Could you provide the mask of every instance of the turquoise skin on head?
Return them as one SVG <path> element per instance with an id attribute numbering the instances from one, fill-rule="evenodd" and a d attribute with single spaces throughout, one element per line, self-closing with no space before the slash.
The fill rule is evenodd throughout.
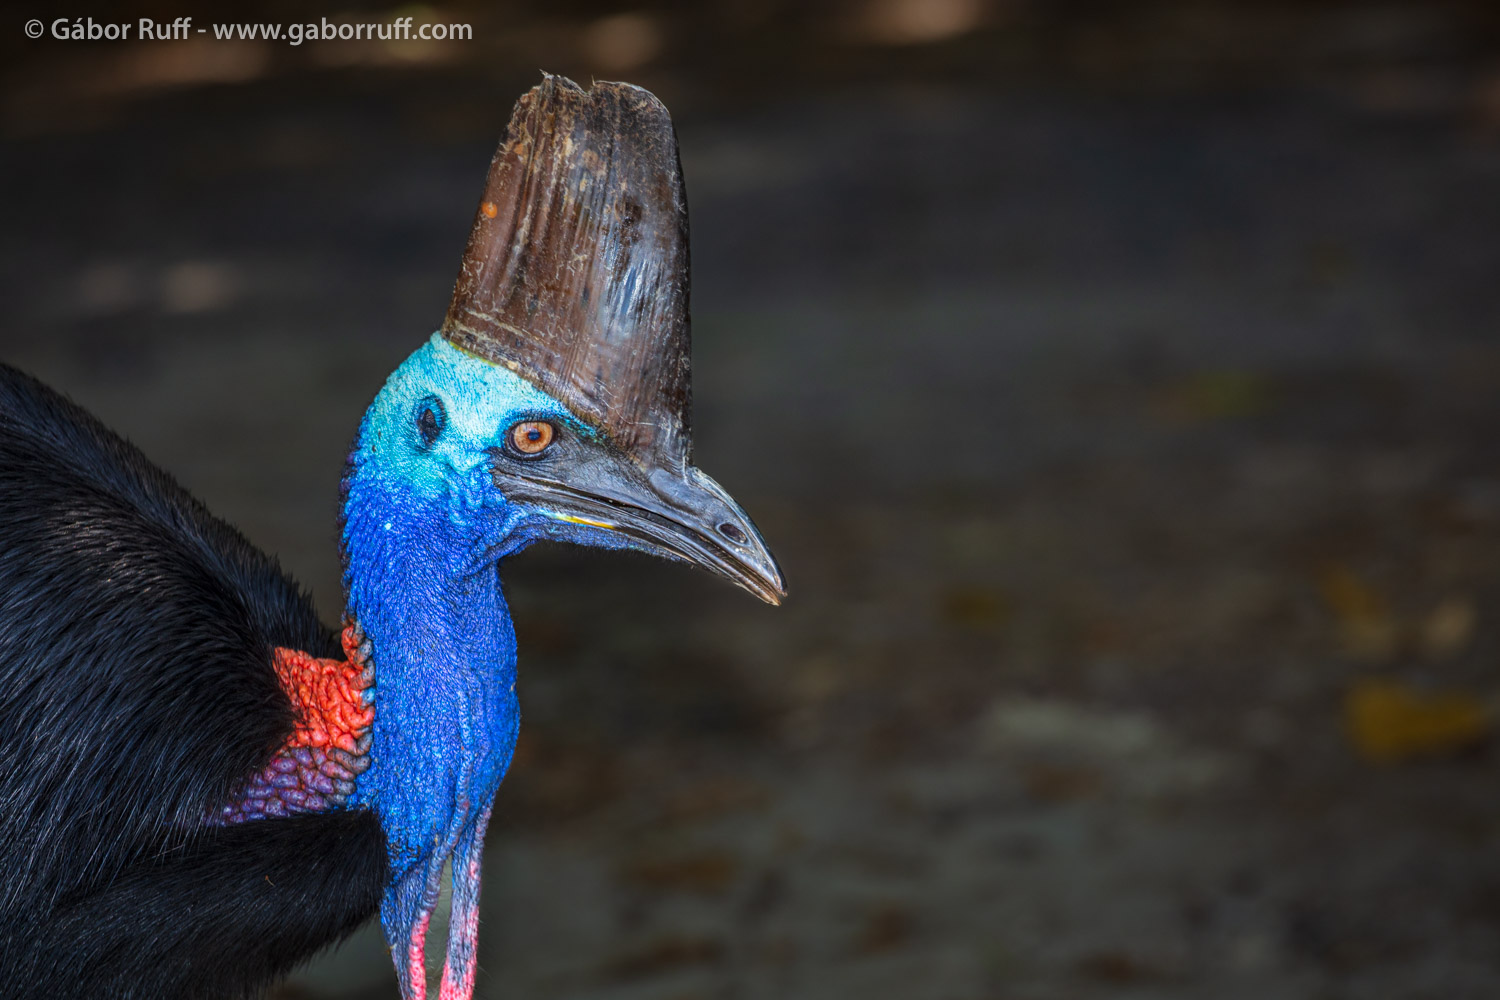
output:
<path id="1" fill-rule="evenodd" d="M 487 450 L 497 445 L 496 435 L 524 416 L 556 421 L 589 438 L 593 432 L 572 416 L 562 404 L 514 372 L 465 352 L 435 332 L 425 345 L 407 358 L 391 375 L 366 414 L 358 436 L 355 461 L 362 465 L 369 463 L 381 474 L 400 476 L 411 489 L 432 495 L 448 487 L 454 472 L 465 474 L 486 460 Z M 445 424 L 430 445 L 413 433 L 420 406 L 434 399 L 445 409 Z"/>

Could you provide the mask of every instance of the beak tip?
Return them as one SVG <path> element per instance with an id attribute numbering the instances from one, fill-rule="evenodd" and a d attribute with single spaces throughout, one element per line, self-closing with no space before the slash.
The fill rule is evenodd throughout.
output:
<path id="1" fill-rule="evenodd" d="M 780 607 L 788 595 L 785 580 L 778 567 L 771 574 L 760 581 L 762 586 L 756 589 L 755 593 L 766 603 L 774 607 Z"/>

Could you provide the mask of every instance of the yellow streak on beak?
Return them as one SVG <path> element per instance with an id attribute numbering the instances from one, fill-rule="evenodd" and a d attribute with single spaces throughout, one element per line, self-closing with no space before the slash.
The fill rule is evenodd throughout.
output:
<path id="1" fill-rule="evenodd" d="M 561 521 L 610 530 L 618 530 L 616 526 L 611 523 L 564 514 L 556 513 L 551 515 Z"/>

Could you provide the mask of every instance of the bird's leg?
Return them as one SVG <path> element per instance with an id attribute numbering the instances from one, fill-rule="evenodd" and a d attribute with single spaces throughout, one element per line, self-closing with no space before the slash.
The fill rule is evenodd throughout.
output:
<path id="1" fill-rule="evenodd" d="M 439 1000 L 470 1000 L 473 992 L 477 959 L 476 953 L 478 932 L 480 877 L 485 832 L 492 807 L 484 809 L 464 831 L 452 859 L 452 894 L 447 952 Z"/>

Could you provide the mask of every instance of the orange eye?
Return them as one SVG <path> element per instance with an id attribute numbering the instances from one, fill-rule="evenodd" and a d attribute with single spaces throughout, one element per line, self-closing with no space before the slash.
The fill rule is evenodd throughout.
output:
<path id="1" fill-rule="evenodd" d="M 540 454 L 551 445 L 555 437 L 555 428 L 551 423 L 543 421 L 522 421 L 511 428 L 509 434 L 510 444 L 515 451 L 524 456 L 535 456 Z"/>

